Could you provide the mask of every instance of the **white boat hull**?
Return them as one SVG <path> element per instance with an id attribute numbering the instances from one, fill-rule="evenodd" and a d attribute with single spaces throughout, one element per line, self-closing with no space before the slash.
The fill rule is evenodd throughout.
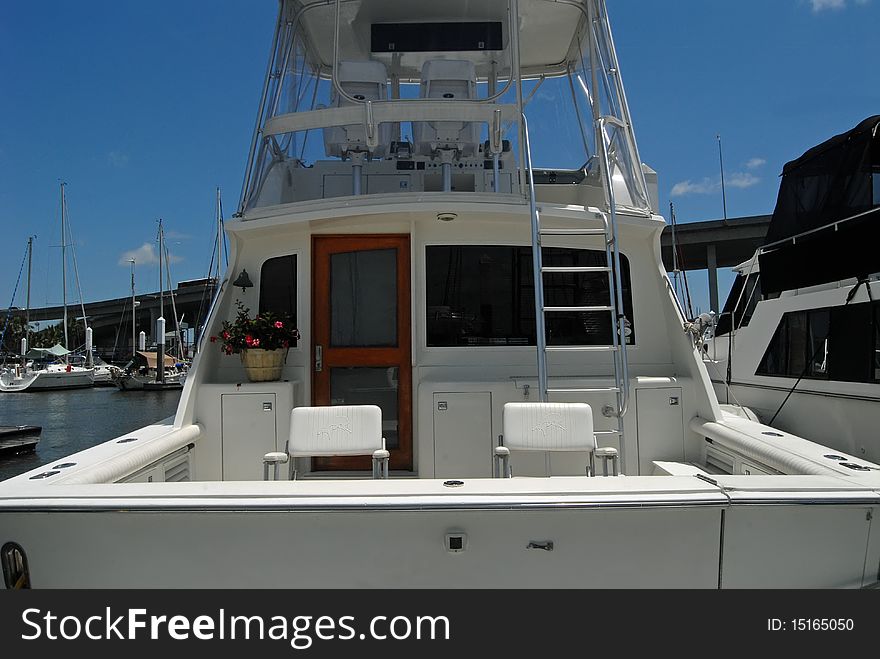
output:
<path id="1" fill-rule="evenodd" d="M 473 480 L 466 485 L 471 494 L 443 494 L 441 481 L 420 481 L 417 488 L 384 482 L 384 497 L 368 482 L 361 492 L 341 497 L 337 488 L 305 483 L 229 484 L 224 487 L 190 483 L 115 486 L 117 496 L 100 502 L 67 501 L 38 515 L 41 504 L 31 501 L 28 513 L 0 509 L 3 540 L 16 542 L 27 554 L 32 587 L 45 588 L 246 588 L 735 588 L 860 587 L 875 581 L 880 548 L 880 532 L 869 521 L 880 509 L 870 492 L 835 502 L 836 493 L 815 493 L 814 501 L 778 498 L 775 505 L 728 499 L 720 488 L 688 477 L 659 478 L 676 491 L 650 493 L 659 477 L 633 477 L 622 483 L 602 478 L 598 487 L 566 482 L 558 495 L 512 490 L 500 506 L 498 482 Z M 446 545 L 446 534 L 465 535 L 464 551 L 450 552 Z M 57 548 L 45 538 L 65 537 L 65 561 L 57 561 Z"/>
<path id="2" fill-rule="evenodd" d="M 10 392 L 56 390 L 92 387 L 92 369 L 82 369 L 74 366 L 69 372 L 63 367 L 28 372 L 18 375 L 11 371 L 4 374 L 0 379 L 0 391 Z"/>

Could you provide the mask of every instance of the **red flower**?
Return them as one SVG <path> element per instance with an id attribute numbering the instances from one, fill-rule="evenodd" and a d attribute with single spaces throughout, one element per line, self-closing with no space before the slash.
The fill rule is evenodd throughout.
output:
<path id="1" fill-rule="evenodd" d="M 211 336 L 210 338 L 210 342 L 213 343 L 215 343 L 217 339 L 217 337 L 215 336 Z"/>
<path id="2" fill-rule="evenodd" d="M 222 334 L 222 338 L 225 339 L 229 339 L 230 336 L 228 331 L 224 331 Z"/>
<path id="3" fill-rule="evenodd" d="M 283 328 L 283 322 L 279 321 L 276 321 L 274 325 L 276 329 L 277 328 L 279 329 Z"/>
<path id="4" fill-rule="evenodd" d="M 254 341 L 251 335 L 246 335 L 245 340 L 246 344 L 249 346 L 253 345 L 253 341 Z"/>
<path id="5" fill-rule="evenodd" d="M 260 343 L 260 340 L 258 339 L 254 339 L 252 343 L 253 347 L 259 347 Z"/>

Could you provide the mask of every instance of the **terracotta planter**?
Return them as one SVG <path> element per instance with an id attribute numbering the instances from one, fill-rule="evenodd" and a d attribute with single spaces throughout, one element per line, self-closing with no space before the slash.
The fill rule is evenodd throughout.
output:
<path id="1" fill-rule="evenodd" d="M 288 349 L 266 350 L 256 348 L 242 350 L 239 355 L 249 381 L 254 382 L 275 381 L 281 379 L 282 369 L 287 357 Z"/>

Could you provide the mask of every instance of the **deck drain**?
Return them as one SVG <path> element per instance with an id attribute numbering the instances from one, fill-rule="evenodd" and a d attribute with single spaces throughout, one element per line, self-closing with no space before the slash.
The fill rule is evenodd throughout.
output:
<path id="1" fill-rule="evenodd" d="M 117 443 L 123 444 L 132 442 L 137 441 L 138 438 L 132 437 L 128 438 L 125 438 L 117 441 Z"/>
<path id="2" fill-rule="evenodd" d="M 59 469 L 68 468 L 76 465 L 76 463 L 72 462 L 66 462 L 55 466 L 51 468 L 54 469 Z"/>
<path id="3" fill-rule="evenodd" d="M 870 471 L 870 467 L 865 466 L 853 463 L 845 462 L 841 462 L 840 465 L 855 471 Z"/>
<path id="4" fill-rule="evenodd" d="M 763 435 L 775 437 L 785 437 L 782 433 L 766 431 L 761 433 L 763 434 Z"/>
<path id="5" fill-rule="evenodd" d="M 846 457 L 844 456 L 837 455 L 833 454 L 828 454 L 823 456 L 824 457 L 831 460 L 838 461 L 846 461 Z"/>
<path id="6" fill-rule="evenodd" d="M 56 470 L 44 472 L 30 477 L 30 480 L 42 479 L 59 474 L 61 472 Z"/>
<path id="7" fill-rule="evenodd" d="M 459 480 L 448 480 L 443 483 L 444 486 L 449 487 L 462 487 L 464 484 L 464 482 Z"/>

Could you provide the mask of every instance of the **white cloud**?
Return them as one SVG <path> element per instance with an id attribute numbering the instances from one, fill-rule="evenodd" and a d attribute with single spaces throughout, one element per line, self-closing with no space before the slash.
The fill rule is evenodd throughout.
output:
<path id="1" fill-rule="evenodd" d="M 116 151 L 112 151 L 107 154 L 107 160 L 112 166 L 121 168 L 126 166 L 129 161 L 129 156 L 122 152 Z"/>
<path id="2" fill-rule="evenodd" d="M 714 180 L 705 177 L 703 180 L 695 183 L 690 180 L 683 181 L 675 184 L 669 194 L 673 197 L 677 197 L 698 194 L 712 194 L 720 189 L 720 179 Z"/>
<path id="3" fill-rule="evenodd" d="M 131 259 L 135 260 L 137 265 L 149 265 L 158 264 L 158 254 L 153 244 L 149 243 L 145 243 L 136 249 L 127 251 L 121 254 L 118 261 L 118 265 L 124 266 L 128 266 Z M 177 256 L 173 254 L 169 254 L 169 259 L 171 263 L 176 263 L 182 261 L 182 257 Z"/>
<path id="4" fill-rule="evenodd" d="M 746 168 L 752 170 L 761 167 L 767 163 L 766 159 L 758 157 L 749 160 L 746 164 Z"/>
<path id="5" fill-rule="evenodd" d="M 707 195 L 721 192 L 721 181 L 720 176 L 715 178 L 706 177 L 699 181 L 686 180 L 675 184 L 670 192 L 670 197 L 681 197 L 691 195 Z M 725 178 L 725 186 L 742 189 L 751 187 L 759 183 L 761 179 L 749 172 L 734 172 Z"/>
<path id="6" fill-rule="evenodd" d="M 813 12 L 816 13 L 826 10 L 839 10 L 844 9 L 847 5 L 846 0 L 809 0 Z M 870 0 L 854 0 L 856 5 L 865 5 L 869 4 Z"/>
<path id="7" fill-rule="evenodd" d="M 729 186 L 742 189 L 752 187 L 760 182 L 761 179 L 748 172 L 735 172 L 726 179 L 725 183 Z"/>

